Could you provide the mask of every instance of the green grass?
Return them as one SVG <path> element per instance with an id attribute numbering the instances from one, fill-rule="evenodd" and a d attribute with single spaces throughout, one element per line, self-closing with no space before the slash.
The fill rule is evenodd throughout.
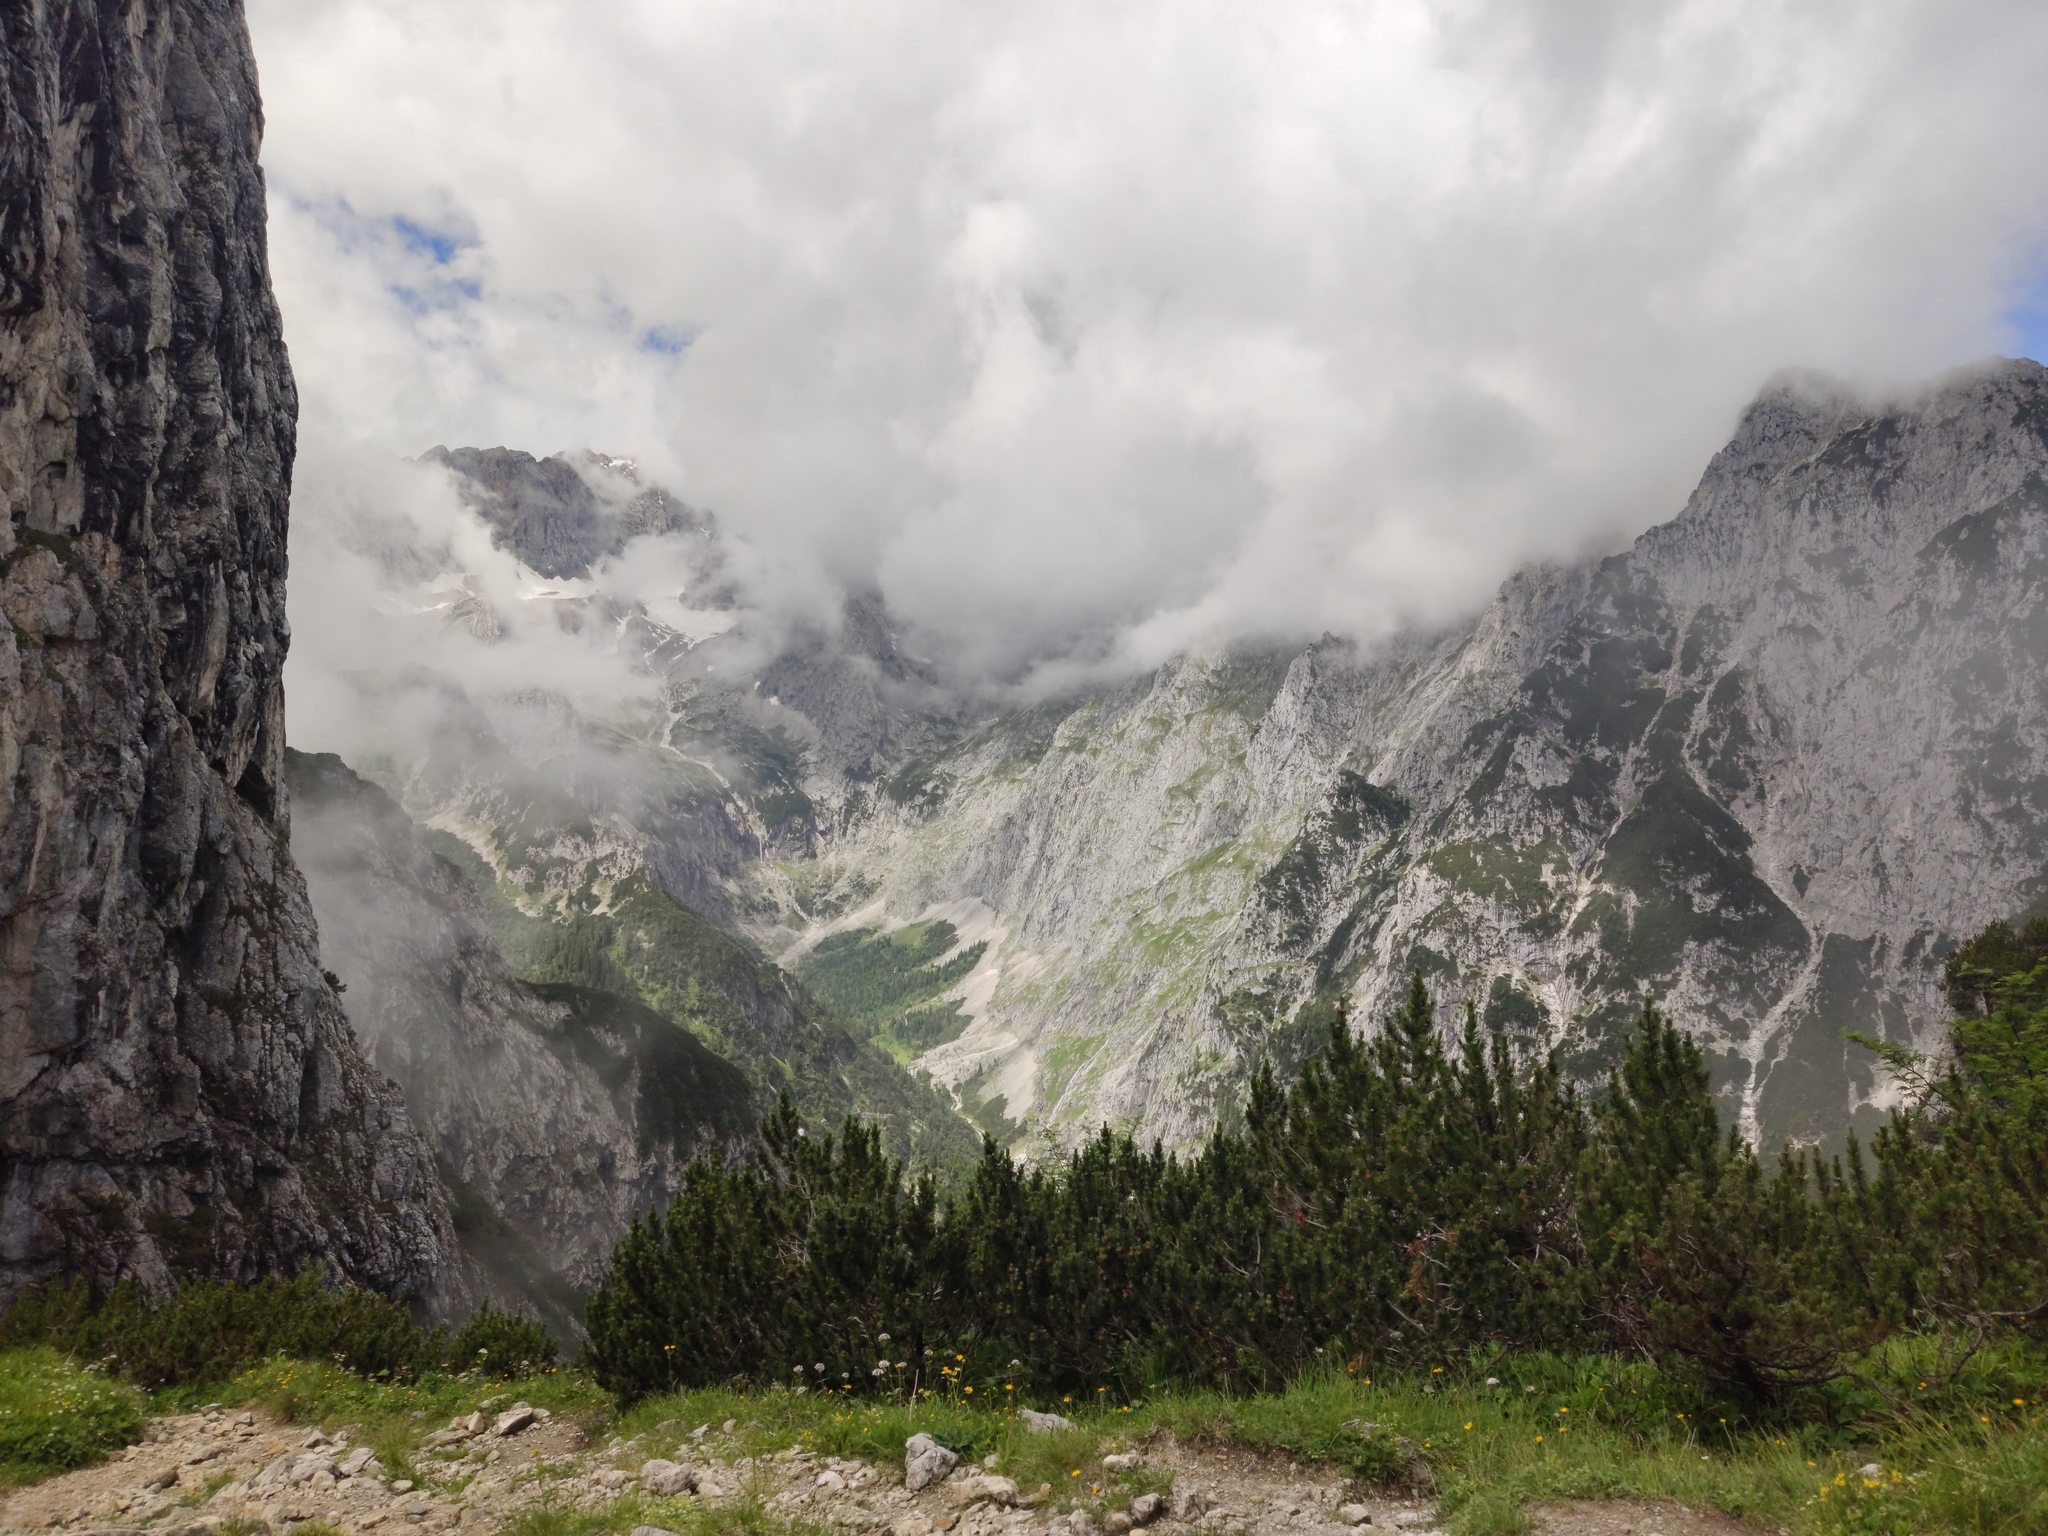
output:
<path id="1" fill-rule="evenodd" d="M 659 1500 L 629 1494 L 594 1510 L 577 1509 L 544 1498 L 498 1525 L 499 1536 L 623 1536 L 639 1525 L 649 1525 L 685 1536 L 807 1536 L 824 1528 L 773 1514 L 757 1498 L 747 1497 L 714 1507 L 693 1499 Z"/>
<path id="2" fill-rule="evenodd" d="M 1184 1443 L 1233 1444 L 1287 1456 L 1347 1477 L 1359 1488 L 1404 1483 L 1417 1458 L 1453 1536 L 1515 1536 L 1528 1528 L 1525 1506 L 1542 1501 L 1616 1498 L 1678 1501 L 1806 1536 L 1859 1536 L 1936 1530 L 1967 1536 L 2048 1531 L 2048 1423 L 2041 1418 L 2039 1356 L 2017 1348 L 1968 1362 L 1952 1387 L 1897 1406 L 1853 1383 L 1838 1383 L 1799 1406 L 1799 1426 L 1734 1422 L 1699 1384 L 1629 1361 L 1534 1356 L 1416 1379 L 1375 1382 L 1336 1368 L 1275 1395 L 1238 1398 L 1206 1393 L 1166 1393 L 1132 1403 L 1038 1402 L 1075 1420 L 1069 1433 L 1031 1435 L 1009 1409 L 975 1408 L 965 1396 L 886 1401 L 788 1393 L 695 1392 L 644 1401 L 616 1422 L 612 1432 L 637 1439 L 627 1460 L 676 1452 L 699 1424 L 737 1426 L 719 1453 L 761 1455 L 789 1446 L 899 1466 L 906 1438 L 922 1430 L 974 1461 L 993 1454 L 997 1470 L 1056 1507 L 1113 1508 L 1164 1482 L 1144 1468 L 1112 1477 L 1102 1472 L 1101 1455 L 1169 1431 Z M 1925 1341 L 1864 1362 L 1867 1379 L 1911 1392 Z M 1886 1470 L 1874 1480 L 1860 1470 L 1875 1462 Z M 2015 1372 L 2033 1384 L 2013 1391 Z"/>
<path id="3" fill-rule="evenodd" d="M 824 1456 L 867 1459 L 900 1468 L 909 1436 L 924 1432 L 974 1464 L 995 1457 L 994 1471 L 1013 1479 L 1027 1498 L 1043 1486 L 1053 1507 L 1120 1507 L 1142 1491 L 1165 1491 L 1167 1484 L 1158 1472 L 1140 1468 L 1110 1475 L 1099 1464 L 1105 1452 L 1130 1446 L 1145 1421 L 1136 1409 L 1078 1410 L 1071 1404 L 1050 1404 L 1052 1409 L 1076 1416 L 1074 1429 L 1051 1434 L 1031 1433 L 1016 1412 L 1013 1397 L 1003 1393 L 1004 1409 L 974 1407 L 966 1396 L 876 1400 L 784 1392 L 748 1393 L 710 1390 L 646 1400 L 618 1420 L 611 1433 L 636 1441 L 629 1462 L 676 1453 L 699 1425 L 736 1424 L 732 1437 L 718 1439 L 719 1454 L 762 1456 L 794 1445 Z"/>
<path id="4" fill-rule="evenodd" d="M 139 1438 L 143 1425 L 141 1396 L 135 1389 L 77 1365 L 47 1347 L 0 1352 L 0 1488 L 16 1487 L 62 1470 L 88 1464 Z"/>
<path id="5" fill-rule="evenodd" d="M 612 1400 L 574 1369 L 554 1369 L 524 1378 L 484 1378 L 428 1373 L 413 1381 L 393 1383 L 371 1380 L 331 1364 L 274 1359 L 244 1372 L 222 1385 L 163 1394 L 157 1401 L 161 1411 L 185 1411 L 202 1399 L 230 1406 L 262 1406 L 283 1420 L 330 1427 L 347 1422 L 373 1430 L 392 1424 L 424 1422 L 421 1433 L 441 1427 L 449 1418 L 495 1404 L 507 1406 L 516 1399 L 555 1413 L 606 1413 Z"/>

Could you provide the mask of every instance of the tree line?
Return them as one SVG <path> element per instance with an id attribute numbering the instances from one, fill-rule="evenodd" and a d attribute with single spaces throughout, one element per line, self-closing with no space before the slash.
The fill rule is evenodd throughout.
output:
<path id="1" fill-rule="evenodd" d="M 975 1385 L 1073 1397 L 1159 1385 L 1266 1390 L 1311 1367 L 1412 1371 L 1503 1350 L 1612 1351 L 1689 1366 L 1759 1406 L 1854 1370 L 1856 1356 L 1902 1330 L 1943 1329 L 1971 1338 L 2039 1327 L 2048 1312 L 2048 921 L 1995 925 L 1949 958 L 1945 979 L 1956 1014 L 1949 1050 L 1930 1057 L 1867 1040 L 1911 1094 L 1873 1139 L 1827 1156 L 1791 1148 L 1768 1160 L 1719 1123 L 1700 1050 L 1650 1005 L 1603 1092 L 1583 1094 L 1548 1057 L 1524 1062 L 1471 1016 L 1448 1042 L 1421 977 L 1383 1030 L 1363 1041 L 1338 1019 L 1322 1049 L 1284 1089 L 1267 1070 L 1255 1079 L 1242 1126 L 1181 1157 L 1105 1132 L 1059 1161 L 1024 1167 L 991 1141 L 964 1186 L 947 1196 L 883 1154 L 876 1130 L 850 1118 L 836 1136 L 811 1134 L 787 1102 L 764 1124 L 757 1156 L 737 1165 L 698 1161 L 668 1209 L 633 1224 L 587 1308 L 587 1365 L 622 1397 L 733 1381 L 846 1392 Z"/>

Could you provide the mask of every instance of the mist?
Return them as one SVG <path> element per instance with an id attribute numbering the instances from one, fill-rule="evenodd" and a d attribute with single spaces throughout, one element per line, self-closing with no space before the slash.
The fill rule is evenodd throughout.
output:
<path id="1" fill-rule="evenodd" d="M 425 577 L 378 563 L 374 519 L 399 515 L 508 615 L 526 581 L 433 479 L 389 467 L 435 443 L 620 453 L 727 528 L 764 633 L 869 588 L 959 674 L 1016 685 L 1147 667 L 1185 645 L 1245 634 L 1375 634 L 1454 619 L 1522 562 L 1609 548 L 1673 513 L 1764 379 L 1791 364 L 1882 386 L 2017 347 L 2048 233 L 2048 9 L 2019 0 L 1860 4 L 1550 3 L 865 5 L 250 0 L 266 104 L 272 264 L 302 397 L 293 566 L 293 727 L 347 707 L 344 673 L 455 653 L 482 686 L 644 688 L 620 659 L 517 622 L 488 647 L 438 618 L 372 635 L 348 614 L 388 609 Z M 610 582 L 655 606 L 675 589 L 652 546 L 619 560 Z"/>

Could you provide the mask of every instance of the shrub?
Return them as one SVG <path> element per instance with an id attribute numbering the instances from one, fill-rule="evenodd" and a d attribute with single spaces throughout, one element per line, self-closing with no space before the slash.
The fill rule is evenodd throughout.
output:
<path id="1" fill-rule="evenodd" d="M 0 1353 L 0 1475 L 10 1482 L 43 1473 L 84 1465 L 139 1437 L 144 1423 L 136 1391 L 97 1372 L 82 1369 L 50 1349 L 40 1348 Z"/>
<path id="2" fill-rule="evenodd" d="M 24 1292 L 0 1322 L 0 1348 L 43 1346 L 98 1365 L 150 1390 L 218 1385 L 262 1360 L 279 1357 L 328 1363 L 372 1379 L 411 1381 L 430 1369 L 484 1367 L 501 1376 L 525 1375 L 544 1369 L 557 1359 L 557 1347 L 543 1324 L 484 1304 L 444 1350 L 442 1329 L 421 1329 L 397 1303 L 365 1290 L 326 1285 L 317 1269 L 309 1269 L 293 1280 L 267 1279 L 244 1287 L 194 1280 L 170 1297 L 152 1299 L 127 1283 L 100 1294 L 82 1281 L 56 1282 Z"/>
<path id="3" fill-rule="evenodd" d="M 149 1390 L 220 1382 L 259 1360 L 275 1355 L 335 1362 L 366 1376 L 408 1378 L 441 1362 L 441 1331 L 422 1331 L 398 1304 L 368 1291 L 326 1286 L 318 1269 L 309 1269 L 293 1280 L 268 1279 L 243 1287 L 195 1280 L 170 1297 L 153 1300 L 126 1281 L 107 1294 L 96 1293 L 84 1281 L 58 1282 L 25 1292 L 0 1322 L 0 1347 L 43 1344 L 85 1361 L 98 1362 Z"/>
<path id="4" fill-rule="evenodd" d="M 872 1130 L 850 1119 L 838 1138 L 809 1136 L 785 1100 L 751 1165 L 696 1164 L 666 1213 L 634 1224 L 587 1309 L 589 1365 L 622 1398 L 746 1380 L 844 1392 L 1133 1393 L 1149 1386 L 1270 1390 L 1329 1360 L 1358 1372 L 1451 1365 L 1478 1349 L 1620 1351 L 1716 1384 L 1731 1405 L 1767 1417 L 1855 1373 L 1857 1357 L 1907 1327 L 1957 1328 L 1980 1337 L 2048 1324 L 2048 924 L 1970 945 L 1947 979 L 1960 1007 L 1953 1064 L 1939 1073 L 1887 1046 L 1886 1061 L 1924 1089 L 1864 1150 L 1852 1137 L 1841 1157 L 1787 1153 L 1772 1166 L 1719 1126 L 1700 1049 L 1647 1004 L 1622 1065 L 1596 1104 L 1584 1104 L 1553 1058 L 1519 1059 L 1503 1034 L 1485 1035 L 1468 1008 L 1462 1034 L 1446 1043 L 1422 979 L 1370 1043 L 1336 1018 L 1325 1047 L 1284 1091 L 1269 1071 L 1255 1078 L 1242 1126 L 1183 1158 L 1104 1132 L 1062 1160 L 1024 1168 L 991 1142 L 965 1188 L 941 1207 L 929 1182 L 907 1186 Z"/>
<path id="5" fill-rule="evenodd" d="M 478 1370 L 505 1376 L 531 1375 L 552 1365 L 558 1357 L 557 1343 L 543 1324 L 534 1319 L 498 1309 L 486 1300 L 457 1332 L 448 1349 L 448 1365 L 453 1370 Z"/>

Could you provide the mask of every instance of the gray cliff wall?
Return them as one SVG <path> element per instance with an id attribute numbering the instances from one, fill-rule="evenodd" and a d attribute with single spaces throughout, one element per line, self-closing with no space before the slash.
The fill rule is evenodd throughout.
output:
<path id="1" fill-rule="evenodd" d="M 285 534 L 297 404 L 267 271 L 256 74 L 239 5 L 188 0 L 8 4 L 5 72 L 0 81 L 0 573 L 0 1020 L 0 1293 L 60 1272 L 163 1286 L 184 1272 L 242 1278 L 318 1260 L 363 1283 L 431 1300 L 453 1241 L 444 1198 L 395 1088 L 366 1065 L 319 963 L 313 916 L 289 850 L 282 778 Z"/>

